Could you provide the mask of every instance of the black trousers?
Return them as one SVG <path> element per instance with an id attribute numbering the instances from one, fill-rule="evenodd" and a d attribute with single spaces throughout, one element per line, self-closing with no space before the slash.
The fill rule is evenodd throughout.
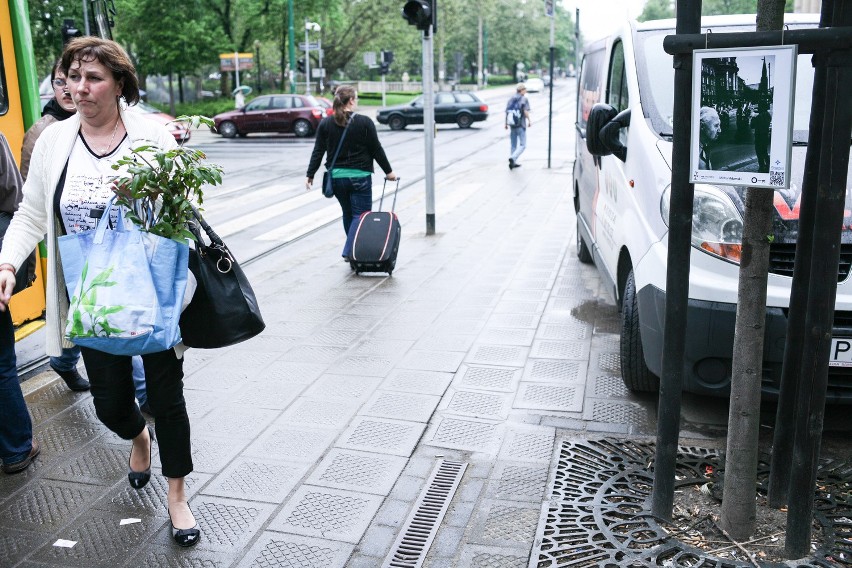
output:
<path id="1" fill-rule="evenodd" d="M 144 367 L 148 402 L 155 420 L 156 436 L 164 476 L 174 478 L 184 477 L 193 470 L 190 440 L 190 426 L 183 391 L 183 360 L 177 358 L 173 349 L 142 356 Z M 139 435 L 147 424 L 135 401 L 135 390 L 133 382 L 131 357 L 113 355 L 83 347 L 81 352 L 90 383 L 96 414 L 104 425 L 123 439 L 129 440 Z"/>

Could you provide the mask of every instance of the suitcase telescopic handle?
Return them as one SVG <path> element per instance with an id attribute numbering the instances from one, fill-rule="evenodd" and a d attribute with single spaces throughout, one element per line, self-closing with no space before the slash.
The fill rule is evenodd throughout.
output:
<path id="1" fill-rule="evenodd" d="M 399 185 L 401 178 L 397 176 L 396 180 L 396 186 L 394 192 L 394 199 L 393 199 L 391 212 L 395 212 L 395 205 L 399 187 Z M 382 195 L 381 195 L 379 207 L 379 211 L 381 211 L 386 187 L 388 179 L 386 177 L 383 181 Z"/>

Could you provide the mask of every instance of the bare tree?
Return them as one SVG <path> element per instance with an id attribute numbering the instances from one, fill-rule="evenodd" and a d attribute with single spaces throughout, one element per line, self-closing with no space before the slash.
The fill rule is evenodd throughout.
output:
<path id="1" fill-rule="evenodd" d="M 734 539 L 743 540 L 751 536 L 755 530 L 759 423 L 769 252 L 772 239 L 773 190 L 749 187 L 746 194 L 743 236 L 738 289 L 738 304 L 736 317 L 731 391 L 728 426 L 723 499 L 720 524 Z M 781 30 L 783 26 L 784 0 L 759 0 L 757 7 L 757 31 Z"/>

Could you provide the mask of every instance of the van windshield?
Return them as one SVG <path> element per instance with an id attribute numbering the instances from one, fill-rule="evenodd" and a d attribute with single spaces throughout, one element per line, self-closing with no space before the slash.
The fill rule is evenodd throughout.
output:
<path id="1" fill-rule="evenodd" d="M 672 63 L 672 57 L 663 50 L 663 41 L 666 36 L 675 33 L 671 30 L 653 30 L 637 32 L 637 63 L 640 88 L 643 105 L 656 132 L 663 137 L 670 137 L 672 133 L 673 100 L 674 92 L 674 71 Z M 793 123 L 793 142 L 800 143 L 807 143 L 813 82 L 813 70 L 810 54 L 799 54 L 797 62 L 794 112 Z M 743 26 L 739 27 L 713 28 L 713 32 L 722 33 L 754 31 L 753 27 Z"/>

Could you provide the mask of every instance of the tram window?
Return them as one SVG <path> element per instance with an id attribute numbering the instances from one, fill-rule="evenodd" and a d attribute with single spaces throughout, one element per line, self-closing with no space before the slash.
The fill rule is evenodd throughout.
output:
<path id="1" fill-rule="evenodd" d="M 0 46 L 0 115 L 4 115 L 8 112 L 9 106 L 7 85 L 6 81 L 4 60 L 2 50 L 2 46 Z"/>

